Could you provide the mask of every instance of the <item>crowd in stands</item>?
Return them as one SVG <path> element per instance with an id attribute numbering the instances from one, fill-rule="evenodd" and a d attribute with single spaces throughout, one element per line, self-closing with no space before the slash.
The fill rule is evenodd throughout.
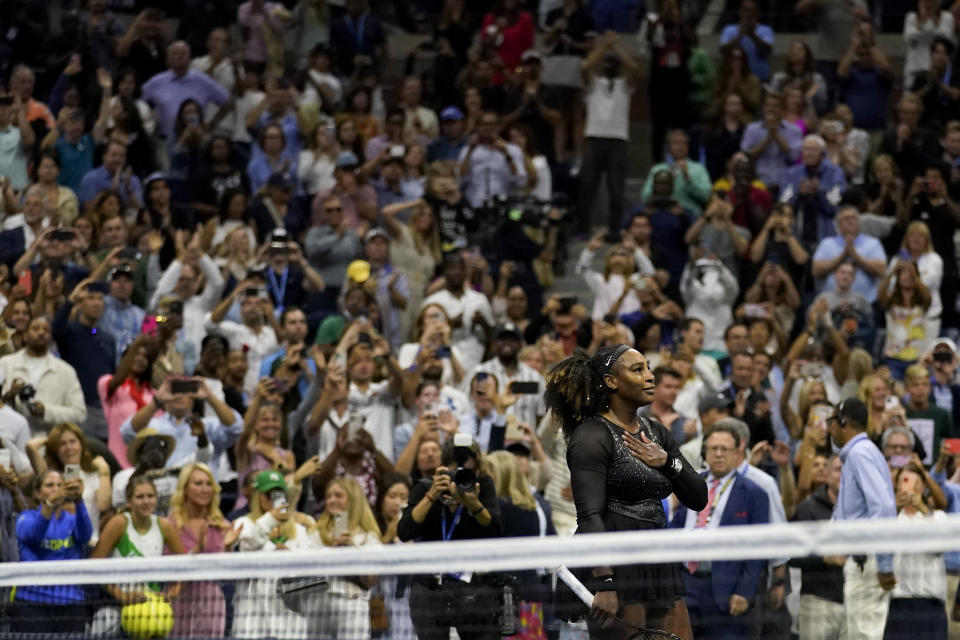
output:
<path id="1" fill-rule="evenodd" d="M 770 498 L 740 524 L 831 518 L 843 467 L 827 433 L 837 403 L 855 397 L 866 403 L 865 432 L 886 459 L 900 519 L 935 519 L 960 510 L 960 311 L 956 232 L 960 223 L 960 82 L 956 4 L 805 0 L 792 4 L 743 0 L 724 7 L 713 50 L 699 44 L 700 1 L 661 0 L 644 15 L 634 2 L 606 0 L 417 0 L 369 5 L 365 0 L 0 1 L 0 560 L 4 562 L 396 544 L 413 541 L 573 534 L 577 525 L 563 436 L 544 413 L 545 377 L 551 366 L 575 352 L 625 342 L 646 355 L 658 386 L 644 414 L 669 428 L 689 462 L 712 478 L 743 475 Z M 287 592 L 281 580 L 251 580 L 227 589 L 215 581 L 108 586 L 95 599 L 80 586 L 20 588 L 0 606 L 0 629 L 112 635 L 121 627 L 121 607 L 163 591 L 174 606 L 174 637 L 443 638 L 456 621 L 440 615 L 428 584 L 394 577 L 330 578 L 319 591 Z M 742 565 L 745 588 L 722 607 L 689 601 L 692 618 L 719 619 L 698 637 L 729 637 L 724 617 L 749 615 L 748 638 L 846 638 L 842 559 L 781 559 Z M 862 637 L 918 638 L 914 619 L 932 620 L 926 638 L 959 638 L 953 616 L 960 555 L 897 555 L 886 627 Z M 554 637 L 559 627 L 547 576 L 521 574 L 517 601 L 524 640 Z M 479 473 L 479 493 L 466 492 L 452 527 L 435 496 L 454 490 L 440 470 L 465 466 Z M 674 525 L 688 530 L 734 523 L 692 513 L 666 505 Z M 902 70 L 878 44 L 892 25 L 904 34 Z M 567 264 L 583 282 L 578 294 L 555 285 Z M 741 498 L 712 486 L 710 510 Z M 627 176 L 645 176 L 639 202 L 628 199 Z M 816 34 L 783 43 L 785 25 L 807 27 Z M 487 618 L 460 636 L 497 637 Z M 650 135 L 636 135 L 641 110 Z M 690 574 L 711 569 L 691 561 Z"/>

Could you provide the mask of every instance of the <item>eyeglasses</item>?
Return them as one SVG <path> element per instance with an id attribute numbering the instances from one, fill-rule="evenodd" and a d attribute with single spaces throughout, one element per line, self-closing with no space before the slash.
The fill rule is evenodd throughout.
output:
<path id="1" fill-rule="evenodd" d="M 721 455 L 725 455 L 732 452 L 735 449 L 722 446 L 715 446 L 711 447 L 706 447 L 705 450 L 708 453 L 715 453 Z"/>
<path id="2" fill-rule="evenodd" d="M 325 206 L 324 211 L 328 213 L 342 212 L 344 208 L 340 207 L 326 207 Z"/>

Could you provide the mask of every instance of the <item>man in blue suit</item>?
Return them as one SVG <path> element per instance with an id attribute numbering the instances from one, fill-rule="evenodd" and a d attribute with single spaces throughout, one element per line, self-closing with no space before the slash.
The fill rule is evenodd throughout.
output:
<path id="1" fill-rule="evenodd" d="M 738 640 L 748 637 L 749 621 L 745 615 L 755 598 L 766 562 L 762 560 L 741 560 L 737 561 L 691 561 L 686 564 L 687 572 L 684 577 L 687 591 L 687 604 L 694 636 L 699 639 L 724 640 Z M 720 420 L 705 436 L 703 456 L 707 464 L 708 504 L 703 511 L 697 512 L 687 509 L 678 510 L 670 526 L 691 531 L 718 527 L 769 523 L 769 502 L 763 490 L 736 472 L 736 451 L 740 444 L 740 436 L 736 429 Z"/>

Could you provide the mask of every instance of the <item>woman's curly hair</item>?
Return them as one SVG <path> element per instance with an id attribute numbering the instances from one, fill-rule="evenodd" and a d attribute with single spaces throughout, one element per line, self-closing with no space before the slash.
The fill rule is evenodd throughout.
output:
<path id="1" fill-rule="evenodd" d="M 617 359 L 626 350 L 623 345 L 616 344 L 600 347 L 592 357 L 582 350 L 576 350 L 574 354 L 553 366 L 547 374 L 547 382 L 544 398 L 545 405 L 555 421 L 563 431 L 565 438 L 569 440 L 577 426 L 589 418 L 597 415 L 608 409 L 610 392 L 603 380 L 603 376 L 610 372 Z M 613 356 L 613 362 L 607 361 Z"/>

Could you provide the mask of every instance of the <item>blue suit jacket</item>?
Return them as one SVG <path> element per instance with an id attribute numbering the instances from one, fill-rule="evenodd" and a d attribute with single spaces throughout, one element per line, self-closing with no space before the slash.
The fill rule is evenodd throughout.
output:
<path id="1" fill-rule="evenodd" d="M 752 603 L 756 594 L 760 576 L 767 563 L 765 560 L 739 560 L 735 561 L 712 561 L 712 584 L 714 597 L 717 605 L 723 611 L 728 610 L 730 596 L 736 594 L 742 596 Z M 739 474 L 729 490 L 730 493 L 718 526 L 731 526 L 769 523 L 769 503 L 766 493 L 759 487 Z M 685 525 L 688 509 L 679 509 L 669 526 L 682 529 Z"/>

